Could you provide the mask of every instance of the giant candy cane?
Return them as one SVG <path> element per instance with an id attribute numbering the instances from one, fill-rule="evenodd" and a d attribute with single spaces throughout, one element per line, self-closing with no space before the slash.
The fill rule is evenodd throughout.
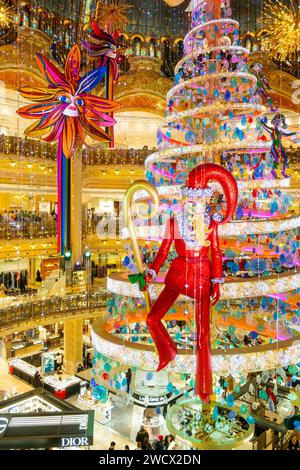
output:
<path id="1" fill-rule="evenodd" d="M 140 250 L 138 242 L 136 230 L 133 217 L 133 199 L 135 194 L 140 191 L 145 191 L 149 194 L 153 204 L 151 208 L 151 212 L 147 218 L 151 217 L 157 213 L 159 206 L 159 198 L 157 190 L 149 183 L 143 180 L 136 180 L 127 190 L 124 197 L 123 206 L 123 210 L 125 221 L 126 227 L 128 228 L 129 234 L 131 240 L 135 261 L 138 269 L 138 273 L 142 276 L 144 272 Z M 149 312 L 151 307 L 151 303 L 149 291 L 147 289 L 143 292 L 145 300 L 147 312 Z"/>

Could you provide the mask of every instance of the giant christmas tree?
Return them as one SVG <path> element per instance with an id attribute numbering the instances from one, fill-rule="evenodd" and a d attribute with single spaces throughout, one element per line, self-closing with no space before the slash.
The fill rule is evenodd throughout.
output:
<path id="1" fill-rule="evenodd" d="M 144 266 L 151 262 L 159 245 L 166 219 L 182 211 L 181 189 L 191 170 L 203 162 L 220 164 L 230 170 L 237 180 L 239 189 L 239 205 L 231 222 L 220 228 L 223 270 L 226 281 L 221 288 L 221 298 L 212 311 L 211 321 L 213 325 L 211 339 L 215 399 L 219 404 L 206 407 L 191 398 L 172 408 L 168 420 L 169 429 L 196 447 L 212 448 L 219 445 L 211 438 L 207 438 L 210 429 L 218 424 L 220 415 L 225 414 L 230 422 L 240 412 L 252 427 L 253 419 L 244 406 L 235 407 L 235 398 L 251 373 L 258 373 L 257 380 L 261 385 L 260 398 L 267 406 L 272 407 L 267 391 L 267 381 L 274 376 L 277 382 L 272 386 L 276 395 L 276 386 L 285 380 L 288 374 L 296 375 L 300 356 L 300 348 L 297 339 L 299 324 L 299 287 L 297 234 L 300 219 L 293 209 L 292 200 L 288 192 L 290 180 L 274 172 L 274 139 L 270 141 L 264 130 L 278 124 L 279 131 L 284 121 L 280 113 L 271 117 L 271 124 L 266 118 L 267 110 L 257 89 L 257 77 L 249 72 L 247 64 L 248 51 L 240 45 L 238 23 L 230 18 L 231 10 L 228 2 L 211 2 L 199 1 L 194 3 L 192 14 L 192 29 L 185 38 L 185 55 L 176 68 L 175 84 L 168 94 L 166 119 L 158 134 L 158 151 L 147 158 L 146 175 L 149 182 L 158 189 L 160 197 L 160 210 L 151 227 L 136 218 L 136 225 Z M 133 365 L 136 369 L 147 369 L 152 378 L 157 366 L 157 358 L 145 329 L 146 312 L 142 293 L 137 284 L 130 284 L 125 273 L 108 277 L 108 289 L 112 295 L 109 304 L 109 333 L 113 335 L 113 342 L 95 334 L 94 342 L 99 354 L 103 354 L 111 360 Z M 175 394 L 179 391 L 175 373 L 185 382 L 186 374 L 195 374 L 194 302 L 183 295 L 169 311 L 164 322 L 178 346 L 177 358 L 168 365 L 169 381 L 166 392 Z M 213 194 L 207 206 L 207 213 L 224 215 L 226 202 L 219 187 L 215 185 Z M 152 301 L 158 296 L 162 288 L 165 274 L 172 259 L 172 251 L 161 271 L 149 288 Z M 219 384 L 220 377 L 233 379 L 234 386 L 225 399 Z M 222 446 L 227 445 L 232 448 L 241 444 L 224 431 Z M 130 254 L 124 261 L 124 265 L 134 271 L 136 266 Z M 193 397 L 194 382 L 191 377 L 184 394 Z M 282 414 L 288 415 L 294 412 L 292 402 L 288 410 L 279 404 Z M 142 325 L 143 336 L 132 326 L 136 322 Z M 188 416 L 188 424 L 183 426 L 180 416 Z M 247 401 L 253 403 L 254 397 L 248 392 Z M 138 196 L 144 201 L 147 194 L 142 193 Z M 223 410 L 232 408 L 231 416 Z M 118 323 L 118 334 L 113 326 Z"/>

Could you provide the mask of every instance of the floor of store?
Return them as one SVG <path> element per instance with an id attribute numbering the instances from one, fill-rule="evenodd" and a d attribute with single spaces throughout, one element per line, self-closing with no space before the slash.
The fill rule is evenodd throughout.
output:
<path id="1" fill-rule="evenodd" d="M 113 418 L 109 425 L 102 425 L 96 421 L 94 425 L 94 445 L 89 448 L 92 450 L 99 450 L 108 449 L 112 441 L 116 442 L 116 449 L 120 450 L 124 449 L 125 445 L 129 445 L 130 449 L 134 449 L 136 447 L 135 436 L 138 429 L 138 424 L 136 425 L 136 429 L 133 433 L 131 431 L 128 419 L 129 410 L 119 409 L 121 410 L 114 410 Z M 8 364 L 6 360 L 0 357 L 0 374 L 1 378 L 0 393 L 3 399 L 3 395 L 10 396 L 27 392 L 33 389 L 32 387 L 21 380 L 13 376 L 8 373 Z M 68 398 L 68 401 L 80 409 L 80 404 L 76 396 Z M 120 429 L 121 433 L 115 430 L 116 428 Z"/>
<path id="2" fill-rule="evenodd" d="M 94 431 L 94 444 L 90 448 L 93 450 L 101 450 L 108 449 L 113 440 L 116 444 L 116 450 L 123 450 L 126 444 L 131 449 L 136 449 L 136 443 L 135 438 L 143 420 L 144 407 L 131 402 L 125 406 L 115 404 L 114 402 L 111 417 L 111 421 L 106 424 L 101 424 L 98 420 L 95 414 Z M 31 386 L 19 379 L 9 374 L 8 369 L 8 362 L 4 359 L 0 357 L 0 370 L 1 380 L 0 391 L 1 401 L 7 397 L 9 397 L 27 392 L 33 389 Z M 86 409 L 79 400 L 76 394 L 66 400 L 74 406 L 82 410 Z M 264 416 L 270 420 L 270 422 L 276 419 L 279 425 L 283 420 L 278 415 L 267 410 Z M 272 450 L 271 438 L 271 431 L 268 429 L 266 437 L 266 448 L 263 450 Z M 239 447 L 239 450 L 253 450 L 253 442 L 250 441 Z M 164 420 L 159 429 L 159 434 L 165 435 L 169 433 Z M 85 376 L 84 378 L 89 381 L 91 377 L 91 371 L 87 370 L 80 374 Z M 152 442 L 158 434 L 148 436 Z M 237 400 L 235 405 L 241 406 L 244 402 Z"/>

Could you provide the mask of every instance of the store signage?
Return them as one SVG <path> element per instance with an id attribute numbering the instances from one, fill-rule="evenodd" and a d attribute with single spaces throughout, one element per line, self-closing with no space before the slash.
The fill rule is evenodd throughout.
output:
<path id="1" fill-rule="evenodd" d="M 0 436 L 2 436 L 5 432 L 8 426 L 8 419 L 3 417 L 4 418 L 0 418 Z"/>
<path id="2" fill-rule="evenodd" d="M 56 353 L 54 352 L 48 352 L 42 354 L 42 365 L 41 363 L 42 372 L 47 374 L 48 373 L 54 372 L 55 368 L 55 357 Z"/>
<path id="3" fill-rule="evenodd" d="M 154 397 L 150 397 L 141 395 L 135 395 L 134 393 L 133 398 L 136 400 L 143 403 L 154 404 L 165 403 L 167 399 L 167 397 L 166 395 Z"/>
<path id="4" fill-rule="evenodd" d="M 40 414 L 32 413 L 13 413 L 10 415 L 0 415 L 0 449 L 25 449 L 63 447 L 77 447 L 93 445 L 94 410 L 79 411 L 56 412 L 44 412 Z M 14 406 L 18 406 L 17 401 Z"/>
<path id="5" fill-rule="evenodd" d="M 71 437 L 69 438 L 62 438 L 61 446 L 64 447 L 70 447 L 87 446 L 89 445 L 89 441 L 88 437 Z"/>

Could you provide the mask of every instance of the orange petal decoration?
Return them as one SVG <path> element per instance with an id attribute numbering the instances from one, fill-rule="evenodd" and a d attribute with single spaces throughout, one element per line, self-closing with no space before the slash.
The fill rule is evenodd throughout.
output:
<path id="1" fill-rule="evenodd" d="M 77 45 L 72 48 L 67 57 L 63 74 L 52 62 L 41 54 L 37 54 L 36 60 L 39 70 L 48 83 L 48 87 L 24 87 L 19 91 L 23 97 L 30 100 L 34 103 L 20 108 L 17 112 L 19 116 L 29 119 L 38 119 L 25 130 L 26 135 L 50 142 L 61 139 L 61 147 L 67 159 L 74 154 L 79 139 L 85 143 L 85 133 L 98 142 L 110 142 L 110 136 L 100 127 L 113 126 L 114 120 L 108 115 L 120 107 L 117 102 L 96 96 L 89 93 L 103 78 L 103 71 L 99 69 L 99 73 L 90 72 L 81 78 L 80 74 L 81 54 Z"/>

